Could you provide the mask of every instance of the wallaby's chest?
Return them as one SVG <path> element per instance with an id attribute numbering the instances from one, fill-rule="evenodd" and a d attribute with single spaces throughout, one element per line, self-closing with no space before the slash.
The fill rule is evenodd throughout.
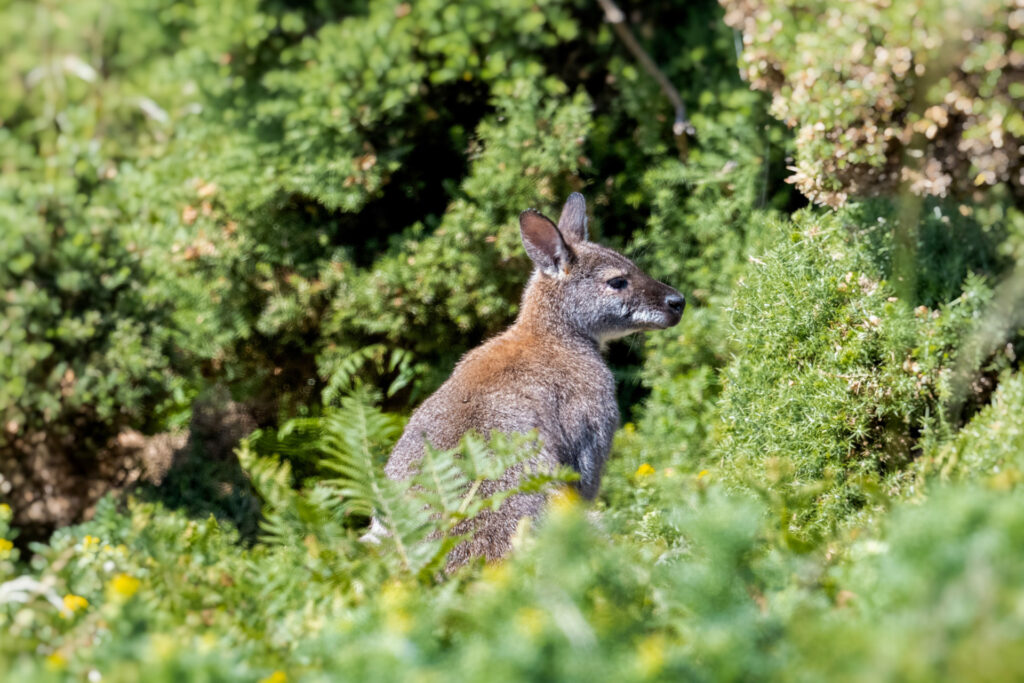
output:
<path id="1" fill-rule="evenodd" d="M 541 431 L 546 443 L 550 444 L 559 462 L 572 467 L 580 474 L 579 490 L 586 498 L 596 495 L 603 469 L 619 419 L 612 374 L 600 357 L 583 361 L 571 369 L 566 369 L 555 379 L 551 388 L 553 407 L 551 419 L 543 421 Z"/>
<path id="2" fill-rule="evenodd" d="M 422 431 L 436 447 L 452 447 L 469 428 L 484 433 L 494 429 L 507 432 L 538 430 L 549 457 L 576 470 L 581 477 L 578 487 L 582 495 L 589 497 L 596 495 L 603 469 L 619 419 L 613 376 L 596 349 L 517 343 L 516 339 L 498 338 L 487 346 L 469 355 L 441 390 L 427 401 L 410 422 L 410 426 Z"/>

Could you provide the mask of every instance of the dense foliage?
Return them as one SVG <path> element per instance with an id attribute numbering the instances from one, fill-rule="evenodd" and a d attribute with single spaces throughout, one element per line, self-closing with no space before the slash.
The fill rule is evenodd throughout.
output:
<path id="1" fill-rule="evenodd" d="M 1024 589 L 1024 381 L 1024 216 L 1020 211 L 1020 6 L 981 2 L 970 12 L 941 3 L 659 2 L 624 8 L 630 29 L 682 95 L 696 133 L 681 154 L 668 100 L 611 31 L 598 5 L 574 0 L 460 2 L 191 0 L 37 3 L 0 3 L 2 24 L 20 39 L 0 45 L 0 287 L 0 680 L 99 680 L 574 679 L 587 680 L 1013 680 L 1021 677 Z M 520 527 L 510 559 L 445 572 L 452 528 L 502 499 L 470 496 L 480 482 L 533 454 L 531 439 L 467 440 L 457 452 L 430 453 L 417 480 L 400 485 L 383 477 L 381 468 L 409 410 L 445 378 L 458 355 L 511 321 L 529 269 L 514 222 L 523 207 L 553 208 L 573 189 L 588 196 L 593 233 L 688 295 L 681 326 L 610 348 L 624 419 L 597 502 L 585 505 L 572 494 L 570 471 L 532 472 L 523 489 L 557 488 L 546 517 Z M 792 164 L 803 196 L 841 209 L 810 207 L 784 181 Z M 361 541 L 372 513 L 387 532 Z"/>
<path id="2" fill-rule="evenodd" d="M 790 0 L 725 0 L 727 24 L 743 31 L 744 52 L 742 66 L 753 87 L 773 94 L 772 113 L 797 129 L 795 169 L 791 179 L 804 194 L 818 202 L 839 207 L 850 197 L 893 193 L 899 186 L 916 195 L 961 195 L 1007 183 L 1018 201 L 1024 196 L 1024 157 L 1021 152 L 1024 118 L 1018 103 L 1024 94 L 1024 5 L 1020 2 L 981 1 L 963 4 L 929 0 L 906 2 L 866 2 L 840 6 L 826 1 L 794 2 Z"/>

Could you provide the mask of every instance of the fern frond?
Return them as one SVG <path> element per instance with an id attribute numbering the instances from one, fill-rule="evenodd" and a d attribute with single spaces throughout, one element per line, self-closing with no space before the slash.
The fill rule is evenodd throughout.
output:
<path id="1" fill-rule="evenodd" d="M 260 522 L 263 540 L 269 544 L 281 546 L 294 545 L 308 536 L 313 536 L 324 543 L 331 543 L 333 539 L 345 534 L 339 522 L 341 516 L 336 495 L 322 487 L 317 487 L 305 492 L 296 491 L 293 487 L 291 468 L 288 462 L 273 456 L 257 456 L 252 450 L 248 441 L 244 441 L 237 451 L 241 465 L 248 475 L 253 486 L 264 501 L 263 516 Z"/>
<path id="2" fill-rule="evenodd" d="M 340 476 L 324 482 L 335 487 L 344 500 L 344 508 L 347 513 L 371 516 L 380 502 L 382 491 L 375 454 L 397 437 L 399 425 L 394 417 L 386 414 L 371 406 L 367 395 L 361 391 L 341 399 L 340 409 L 331 411 L 320 419 L 322 427 L 319 445 L 322 454 L 321 467 Z"/>
<path id="3" fill-rule="evenodd" d="M 405 349 L 389 349 L 385 344 L 372 344 L 346 353 L 333 353 L 330 359 L 321 359 L 322 364 L 328 367 L 328 381 L 322 395 L 323 405 L 332 405 L 337 400 L 351 395 L 357 391 L 360 385 L 361 377 L 365 378 L 367 368 L 379 375 L 394 375 L 387 387 L 386 394 L 389 398 L 408 385 L 417 374 L 417 369 L 412 365 L 413 354 Z"/>
<path id="4" fill-rule="evenodd" d="M 443 517 L 447 517 L 459 508 L 470 481 L 457 456 L 459 449 L 448 451 L 439 451 L 425 444 L 419 472 L 415 478 L 417 497 Z"/>
<path id="5" fill-rule="evenodd" d="M 437 541 L 430 541 L 430 535 L 437 530 L 437 523 L 432 518 L 432 512 L 422 501 L 410 495 L 409 483 L 395 482 L 382 478 L 374 484 L 377 519 L 388 530 L 390 542 L 394 545 L 396 553 L 404 570 L 411 573 L 417 573 L 437 553 L 430 545 L 436 545 Z"/>
<path id="6" fill-rule="evenodd" d="M 276 457 L 260 457 L 251 448 L 249 440 L 243 440 L 235 452 L 241 466 L 248 476 L 257 493 L 271 506 L 280 506 L 293 493 L 291 467 L 287 461 L 282 462 Z"/>

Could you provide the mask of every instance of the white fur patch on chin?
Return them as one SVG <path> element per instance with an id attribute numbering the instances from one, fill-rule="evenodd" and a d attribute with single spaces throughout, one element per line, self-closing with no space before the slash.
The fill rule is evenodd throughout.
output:
<path id="1" fill-rule="evenodd" d="M 602 346 L 611 341 L 627 336 L 632 333 L 640 331 L 639 329 L 619 329 L 604 332 L 598 336 L 598 341 Z"/>
<path id="2" fill-rule="evenodd" d="M 634 327 L 603 331 L 596 339 L 603 350 L 609 342 L 637 332 L 648 331 L 654 326 L 661 328 L 667 326 L 669 321 L 667 315 L 657 310 L 640 310 L 630 315 L 630 321 Z"/>
<path id="3" fill-rule="evenodd" d="M 642 309 L 633 313 L 630 321 L 639 326 L 638 329 L 643 329 L 644 326 L 651 325 L 666 325 L 668 322 L 668 318 L 665 313 L 655 310 L 648 310 Z"/>

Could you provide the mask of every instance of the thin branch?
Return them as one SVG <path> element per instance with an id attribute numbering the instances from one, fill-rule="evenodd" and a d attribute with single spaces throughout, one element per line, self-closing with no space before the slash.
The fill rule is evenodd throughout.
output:
<path id="1" fill-rule="evenodd" d="M 627 25 L 625 16 L 613 0 L 598 0 L 607 20 L 620 39 L 648 73 L 658 84 L 675 109 L 675 119 L 672 129 L 682 158 L 685 158 L 687 150 L 687 135 L 693 136 L 696 132 L 687 117 L 685 105 L 675 87 L 658 67 L 639 43 Z"/>

